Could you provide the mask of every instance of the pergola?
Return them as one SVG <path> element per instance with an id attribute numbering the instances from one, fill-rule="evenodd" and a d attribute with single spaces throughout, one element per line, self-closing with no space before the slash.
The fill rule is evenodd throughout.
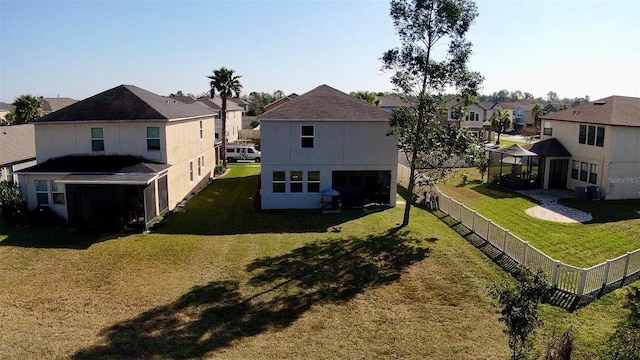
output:
<path id="1" fill-rule="evenodd" d="M 540 180 L 538 172 L 539 155 L 523 148 L 516 144 L 510 146 L 502 149 L 490 150 L 490 164 L 488 173 L 488 177 L 492 182 L 508 188 L 519 189 L 540 188 Z"/>

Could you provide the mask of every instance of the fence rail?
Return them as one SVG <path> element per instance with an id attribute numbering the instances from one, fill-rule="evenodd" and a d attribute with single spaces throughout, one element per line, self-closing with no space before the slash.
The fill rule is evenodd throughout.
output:
<path id="1" fill-rule="evenodd" d="M 530 244 L 516 236 L 506 229 L 481 215 L 472 209 L 436 189 L 432 189 L 438 196 L 438 209 L 446 214 L 519 264 L 535 271 L 540 270 L 545 274 L 551 286 L 581 297 L 600 291 L 606 287 L 619 282 L 622 286 L 628 277 L 640 273 L 640 249 L 628 253 L 589 268 L 581 268 L 566 264 L 552 258 Z M 398 182 L 407 188 L 409 180 L 409 168 L 399 163 L 398 168 Z M 421 196 L 427 189 L 420 187 L 415 190 L 416 195 Z"/>

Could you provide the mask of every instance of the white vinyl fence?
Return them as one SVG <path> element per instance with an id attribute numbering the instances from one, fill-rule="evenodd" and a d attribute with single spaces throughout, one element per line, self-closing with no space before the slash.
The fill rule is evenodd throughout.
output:
<path id="1" fill-rule="evenodd" d="M 438 195 L 439 210 L 448 215 L 518 263 L 534 271 L 541 270 L 549 280 L 551 286 L 581 297 L 601 290 L 605 287 L 619 282 L 622 284 L 626 278 L 640 272 L 640 249 L 628 253 L 589 268 L 581 268 L 565 264 L 548 256 L 530 244 L 461 203 L 442 193 L 435 186 L 432 190 Z M 408 187 L 409 169 L 403 165 L 398 165 L 398 182 L 403 186 Z M 427 189 L 420 188 L 414 193 L 419 196 Z"/>

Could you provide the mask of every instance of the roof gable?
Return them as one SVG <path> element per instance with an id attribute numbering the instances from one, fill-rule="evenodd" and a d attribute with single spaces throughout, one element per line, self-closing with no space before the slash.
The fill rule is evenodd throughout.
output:
<path id="1" fill-rule="evenodd" d="M 542 116 L 541 119 L 589 123 L 609 125 L 640 127 L 640 98 L 620 96 L 611 96 L 606 98 L 587 103 L 580 104 L 571 108 L 555 112 Z"/>
<path id="2" fill-rule="evenodd" d="M 161 96 L 132 85 L 120 85 L 61 109 L 43 117 L 35 122 L 42 122 L 108 120 L 165 120 L 210 115 L 208 111 L 200 106 L 194 106 L 190 104 L 185 104 L 177 100 Z"/>
<path id="3" fill-rule="evenodd" d="M 326 85 L 320 85 L 314 89 L 293 99 L 286 103 L 266 112 L 259 117 L 260 120 L 349 120 L 374 121 L 389 121 L 390 114 L 380 108 L 367 103 L 357 98 L 342 92 Z"/>

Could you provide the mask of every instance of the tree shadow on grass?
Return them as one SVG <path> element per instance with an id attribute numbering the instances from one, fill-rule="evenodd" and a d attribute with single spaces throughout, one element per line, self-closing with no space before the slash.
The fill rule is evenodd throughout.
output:
<path id="1" fill-rule="evenodd" d="M 72 230 L 68 228 L 57 228 L 49 226 L 35 226 L 7 229 L 1 232 L 0 235 L 4 235 L 8 236 L 4 240 L 0 241 L 0 246 L 6 246 L 32 248 L 69 249 L 83 250 L 88 248 L 94 244 L 114 239 L 123 234 L 102 234 L 98 233 Z"/>
<path id="2" fill-rule="evenodd" d="M 197 286 L 172 303 L 149 310 L 132 319 L 115 324 L 101 331 L 103 343 L 77 351 L 73 359 L 114 358 L 176 358 L 181 359 L 201 357 L 212 351 L 228 346 L 234 341 L 259 334 L 272 329 L 280 329 L 289 326 L 313 306 L 328 303 L 339 303 L 347 301 L 368 289 L 391 283 L 399 279 L 404 269 L 427 257 L 429 250 L 422 240 L 408 238 L 404 235 L 391 232 L 382 236 L 371 236 L 365 239 L 350 238 L 312 243 L 296 249 L 287 254 L 257 259 L 245 268 L 251 277 L 243 288 L 238 281 L 215 281 L 203 286 Z"/>

